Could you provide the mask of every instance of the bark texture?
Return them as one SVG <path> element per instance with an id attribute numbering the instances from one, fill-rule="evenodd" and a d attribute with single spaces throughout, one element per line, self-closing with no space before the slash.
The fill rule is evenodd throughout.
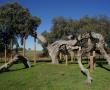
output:
<path id="1" fill-rule="evenodd" d="M 0 67 L 0 72 L 6 71 L 14 64 L 19 61 L 20 61 L 24 64 L 25 68 L 30 68 L 31 66 L 29 61 L 28 58 L 24 57 L 20 55 L 15 55 L 13 59 L 6 63 Z"/>

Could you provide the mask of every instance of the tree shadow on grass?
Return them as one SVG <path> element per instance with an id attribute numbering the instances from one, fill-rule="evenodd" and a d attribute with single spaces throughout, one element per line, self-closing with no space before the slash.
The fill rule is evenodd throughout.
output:
<path id="1" fill-rule="evenodd" d="M 19 69 L 9 69 L 1 71 L 0 70 L 0 74 L 6 72 L 12 72 L 22 70 L 27 68 L 21 68 Z"/>
<path id="2" fill-rule="evenodd" d="M 20 68 L 18 69 L 10 69 L 7 71 L 5 72 L 12 72 L 22 70 L 27 68 Z"/>
<path id="3" fill-rule="evenodd" d="M 13 69 L 9 69 L 1 71 L 0 70 L 0 74 L 6 72 L 11 72 L 18 71 L 26 69 L 30 69 L 29 68 L 23 67 L 24 68 Z M 33 65 L 31 65 L 31 68 L 35 66 Z"/>
<path id="4" fill-rule="evenodd" d="M 0 72 L 1 73 L 8 72 L 12 72 L 19 71 L 25 69 L 29 69 L 27 68 L 23 67 L 25 68 L 14 69 L 10 69 Z"/>
<path id="5" fill-rule="evenodd" d="M 108 71 L 110 71 L 110 69 L 106 67 L 103 65 L 101 64 L 103 63 L 98 63 L 97 65 L 102 68 Z"/>
<path id="6" fill-rule="evenodd" d="M 48 59 L 44 60 L 42 59 L 38 59 L 40 60 L 36 60 L 36 62 L 51 62 L 50 58 L 48 61 Z"/>
<path id="7" fill-rule="evenodd" d="M 24 68 L 14 69 L 10 69 L 7 71 L 5 72 L 12 72 L 21 70 L 28 69 L 30 68 L 22 67 Z M 31 68 L 32 68 L 36 65 L 31 65 L 30 69 Z"/>

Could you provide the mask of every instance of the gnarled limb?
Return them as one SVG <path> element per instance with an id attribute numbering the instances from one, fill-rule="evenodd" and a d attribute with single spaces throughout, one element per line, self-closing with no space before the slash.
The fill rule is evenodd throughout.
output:
<path id="1" fill-rule="evenodd" d="M 79 66 L 83 74 L 87 76 L 87 81 L 86 82 L 90 84 L 91 84 L 92 78 L 90 75 L 89 70 L 84 67 L 81 61 L 82 57 L 81 59 L 81 51 L 78 51 L 78 53 L 77 57 Z"/>
<path id="2" fill-rule="evenodd" d="M 96 46 L 100 51 L 100 52 L 104 57 L 107 61 L 110 66 L 110 57 L 107 53 L 104 48 L 106 43 L 105 43 L 103 35 L 99 34 L 100 33 L 91 32 L 92 37 L 99 40 L 99 41 L 96 45 Z"/>
<path id="3" fill-rule="evenodd" d="M 15 55 L 15 57 L 11 60 L 5 64 L 0 67 L 0 71 L 2 71 L 0 72 L 8 70 L 13 64 L 19 61 L 20 61 L 24 64 L 25 68 L 30 68 L 31 66 L 29 61 L 28 58 L 24 57 L 20 55 Z"/>
<path id="4" fill-rule="evenodd" d="M 99 48 L 100 52 L 104 57 L 107 61 L 110 66 L 110 57 L 105 50 L 102 44 L 101 46 L 101 43 L 98 43 L 97 46 Z"/>

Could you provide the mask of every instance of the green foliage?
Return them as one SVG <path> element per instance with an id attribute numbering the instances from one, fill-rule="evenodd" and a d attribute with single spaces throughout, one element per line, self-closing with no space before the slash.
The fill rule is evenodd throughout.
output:
<path id="1" fill-rule="evenodd" d="M 70 19 L 70 18 L 59 17 L 57 18 L 53 18 L 52 23 L 53 24 L 51 29 L 50 36 L 52 39 L 53 40 L 49 40 L 53 42 L 60 39 L 66 39 L 67 35 L 69 35 L 71 33 L 77 33 L 77 30 L 79 26 L 77 21 L 75 20 Z"/>
<path id="2" fill-rule="evenodd" d="M 80 28 L 79 28 L 81 32 L 84 31 L 84 32 L 87 31 L 93 31 L 103 34 L 104 36 L 108 36 L 106 35 L 110 34 L 110 18 L 105 16 L 101 16 L 93 17 L 92 17 L 87 16 L 83 17 L 79 20 L 80 24 Z"/>
<path id="3" fill-rule="evenodd" d="M 15 2 L 16 3 L 6 3 L 1 5 L 0 8 L 0 32 L 3 32 L 6 33 L 7 39 L 9 41 L 8 46 L 10 42 L 10 40 L 13 40 L 14 43 L 15 39 L 17 42 L 17 38 L 20 37 L 21 39 L 21 43 L 23 43 L 23 38 L 25 37 L 26 39 L 29 35 L 33 35 L 31 34 L 36 31 L 37 27 L 39 26 L 41 22 L 40 18 L 36 16 L 32 16 L 28 9 L 23 7 L 19 4 Z M 3 36 L 2 38 L 4 38 Z M 1 33 L 0 34 L 1 36 Z"/>
<path id="4" fill-rule="evenodd" d="M 96 68 L 91 74 L 93 78 L 93 81 L 91 85 L 88 85 L 84 83 L 86 78 L 81 72 L 77 64 L 72 64 L 67 66 L 63 64 L 57 65 L 53 65 L 49 63 L 40 63 L 42 62 L 38 63 L 33 67 L 29 69 L 23 69 L 24 65 L 22 64 L 16 64 L 13 66 L 11 68 L 9 72 L 5 72 L 0 74 L 0 90 L 110 90 L 110 71 L 109 73 L 110 66 L 106 65 L 104 65 L 105 69 L 100 67 L 96 67 Z"/>
<path id="5" fill-rule="evenodd" d="M 43 33 L 49 42 L 50 43 L 51 43 L 57 40 L 62 39 L 66 39 L 66 37 L 70 34 L 74 34 L 78 35 L 76 34 L 81 33 L 93 31 L 103 34 L 106 38 L 109 37 L 110 37 L 109 34 L 110 36 L 110 18 L 105 16 L 89 17 L 91 16 L 85 16 L 83 17 L 78 20 L 73 19 L 69 18 L 61 17 L 53 18 L 52 23 L 53 24 L 51 28 L 51 31 L 49 32 L 43 32 Z"/>

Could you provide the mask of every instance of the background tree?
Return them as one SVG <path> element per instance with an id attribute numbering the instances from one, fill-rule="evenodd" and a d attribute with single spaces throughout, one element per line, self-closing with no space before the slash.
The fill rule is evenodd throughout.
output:
<path id="1" fill-rule="evenodd" d="M 100 34 L 104 35 L 105 39 L 109 46 L 110 46 L 110 39 L 109 41 L 110 37 L 110 18 L 106 16 L 84 16 L 77 20 L 71 18 L 59 17 L 53 18 L 52 22 L 52 26 L 50 32 L 44 31 L 42 34 L 46 37 L 48 42 L 51 43 L 52 43 L 57 40 L 62 39 L 66 40 L 64 39 L 66 39 L 68 35 L 72 34 L 76 36 L 81 33 L 94 31 L 98 33 L 102 33 Z"/>
<path id="2" fill-rule="evenodd" d="M 12 42 L 16 39 L 21 38 L 21 45 L 22 43 L 24 48 L 23 51 L 23 55 L 25 55 L 25 40 L 29 35 L 33 35 L 31 34 L 36 31 L 36 29 L 39 25 L 41 21 L 40 18 L 36 17 L 33 17 L 30 13 L 28 9 L 23 7 L 19 4 L 15 2 L 16 3 L 6 3 L 0 6 L 0 29 L 1 33 L 2 31 L 7 33 L 8 38 L 7 39 L 11 39 Z M 15 39 L 13 39 L 14 37 Z M 10 35 L 10 38 L 9 37 Z"/>
<path id="3" fill-rule="evenodd" d="M 37 34 L 35 33 L 37 29 L 38 26 L 40 25 L 41 21 L 40 18 L 37 17 L 35 15 L 34 17 L 31 17 L 31 19 L 30 19 L 30 29 L 32 30 L 30 31 L 30 35 L 32 35 L 34 39 L 34 64 L 36 62 L 36 38 L 37 36 L 36 36 Z M 33 36 L 33 34 L 35 35 Z M 34 32 L 34 33 L 33 33 Z"/>

